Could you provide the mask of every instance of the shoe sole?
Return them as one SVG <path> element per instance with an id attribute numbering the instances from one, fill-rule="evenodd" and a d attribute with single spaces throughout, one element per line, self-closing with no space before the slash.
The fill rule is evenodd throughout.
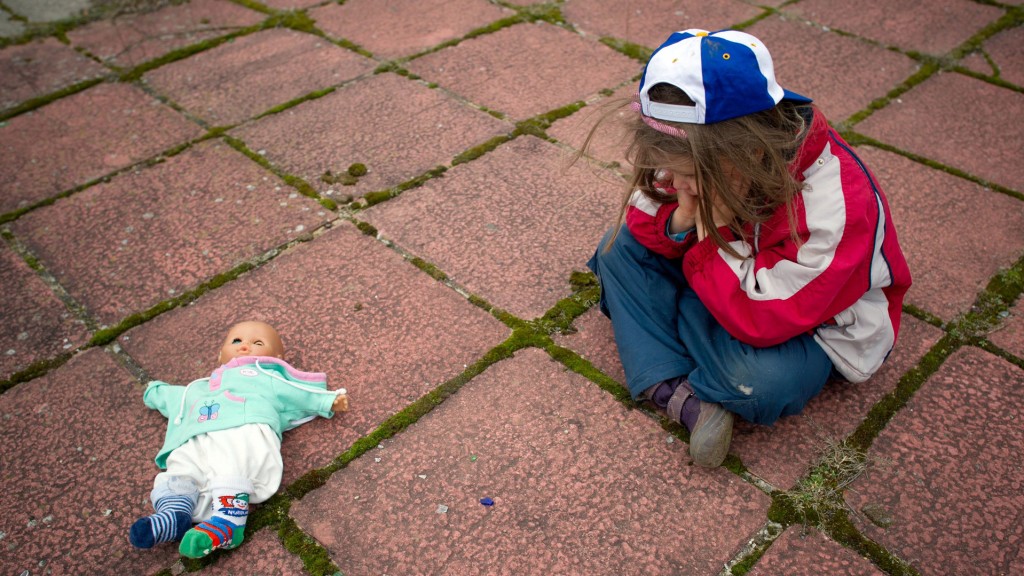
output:
<path id="1" fill-rule="evenodd" d="M 724 460 L 728 453 L 733 429 L 734 415 L 717 404 L 712 404 L 701 401 L 700 415 L 690 439 L 690 454 L 696 464 L 703 467 L 711 468 L 718 467 Z"/>

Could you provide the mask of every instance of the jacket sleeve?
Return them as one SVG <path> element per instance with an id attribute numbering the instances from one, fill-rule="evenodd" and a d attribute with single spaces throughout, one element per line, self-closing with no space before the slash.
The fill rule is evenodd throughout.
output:
<path id="1" fill-rule="evenodd" d="M 659 204 L 647 198 L 641 192 L 635 191 L 630 199 L 626 215 L 626 225 L 632 235 L 641 245 L 658 254 L 671 259 L 681 258 L 688 248 L 692 245 L 692 241 L 678 242 L 668 237 L 666 232 L 669 221 L 673 213 L 678 206 L 677 202 Z"/>
<path id="2" fill-rule="evenodd" d="M 313 390 L 305 390 L 290 386 L 284 386 L 278 391 L 285 410 L 281 413 L 282 425 L 287 430 L 309 421 L 318 416 L 329 418 L 333 417 L 332 405 L 336 397 L 335 395 Z"/>
<path id="3" fill-rule="evenodd" d="M 796 201 L 800 245 L 790 235 L 785 208 L 780 209 L 763 228 L 775 229 L 756 236 L 760 245 L 754 247 L 735 238 L 727 228 L 719 230 L 743 258 L 735 258 L 706 238 L 686 253 L 683 262 L 684 275 L 710 312 L 729 333 L 741 341 L 759 347 L 773 346 L 820 326 L 851 306 L 866 293 L 872 283 L 872 262 L 878 234 L 881 209 L 861 167 L 852 164 L 852 160 L 833 157 L 813 184 Z"/>
<path id="4" fill-rule="evenodd" d="M 185 390 L 185 386 L 176 386 L 160 381 L 151 381 L 148 385 L 143 398 L 145 405 L 152 409 L 158 410 L 164 416 L 171 419 L 171 411 L 177 412 Z"/>

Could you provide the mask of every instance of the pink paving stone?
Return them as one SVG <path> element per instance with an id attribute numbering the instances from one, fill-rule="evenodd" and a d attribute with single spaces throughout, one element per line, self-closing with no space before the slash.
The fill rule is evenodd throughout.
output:
<path id="1" fill-rule="evenodd" d="M 627 4 L 592 0 L 569 0 L 561 10 L 568 22 L 588 35 L 621 39 L 653 49 L 661 45 L 673 32 L 693 28 L 713 31 L 731 27 L 760 15 L 763 11 L 754 6 L 731 0 L 715 2 L 706 2 L 699 0 L 644 0 L 631 2 Z"/>
<path id="2" fill-rule="evenodd" d="M 789 489 L 818 458 L 827 441 L 842 440 L 853 432 L 873 405 L 894 389 L 899 380 L 942 336 L 942 330 L 903 314 L 899 340 L 890 358 L 878 373 L 864 383 L 853 384 L 830 381 L 819 395 L 808 404 L 802 414 L 781 419 L 770 427 L 741 422 L 735 426 L 731 452 L 739 456 L 748 470 L 780 489 Z M 575 351 L 600 370 L 624 385 L 625 378 L 616 347 L 610 321 L 595 308 L 583 315 L 575 324 L 578 330 L 575 334 L 556 337 L 556 342 Z"/>
<path id="3" fill-rule="evenodd" d="M 544 22 L 517 24 L 490 34 L 467 40 L 457 45 L 409 62 L 407 66 L 411 71 L 456 93 L 475 103 L 520 120 L 544 113 L 591 97 L 603 89 L 614 88 L 638 74 L 642 69 L 641 64 L 597 42 Z M 567 63 L 586 64 L 568 69 Z"/>
<path id="4" fill-rule="evenodd" d="M 362 215 L 386 238 L 441 268 L 453 281 L 493 304 L 522 318 L 537 318 L 572 291 L 568 279 L 572 271 L 583 271 L 606 227 L 613 222 L 622 195 L 618 177 L 583 164 L 567 170 L 565 152 L 552 144 L 528 135 L 514 140 L 473 162 L 456 166 L 440 179 L 434 179 L 394 200 L 370 208 Z"/>
<path id="5" fill-rule="evenodd" d="M 752 576 L 774 576 L 782 574 L 789 576 L 818 576 L 826 574 L 830 576 L 881 576 L 885 574 L 865 558 L 835 542 L 826 535 L 813 529 L 805 531 L 801 525 L 789 528 L 776 540 L 748 574 Z"/>
<path id="6" fill-rule="evenodd" d="M 1024 29 L 1017 27 L 1000 33 L 986 41 L 981 48 L 992 59 L 999 72 L 999 78 L 1019 86 L 1024 85 L 1024 50 L 1020 49 L 1024 41 Z M 963 61 L 970 69 L 988 75 L 993 75 L 995 71 L 989 63 L 977 51 Z"/>
<path id="7" fill-rule="evenodd" d="M 987 336 L 989 339 L 998 346 L 1019 357 L 1024 358 L 1024 298 L 1019 298 L 1015 305 L 1009 310 L 1009 315 L 995 331 Z"/>
<path id="8" fill-rule="evenodd" d="M 143 311 L 302 234 L 333 218 L 320 205 L 285 185 L 282 181 L 221 141 L 209 141 L 149 168 L 130 172 L 23 216 L 12 226 L 64 287 L 104 324 L 112 325 L 130 313 Z"/>
<path id="9" fill-rule="evenodd" d="M 50 289 L 24 261 L 4 244 L 0 249 L 0 284 L 3 288 L 3 304 L 0 308 L 0 323 L 4 328 L 0 333 L 0 381 L 6 380 L 15 373 L 26 368 L 35 362 L 53 357 L 84 344 L 88 338 L 88 332 L 80 321 L 76 320 Z"/>
<path id="10" fill-rule="evenodd" d="M 587 106 L 570 116 L 555 121 L 546 132 L 550 136 L 575 149 L 579 149 L 596 123 L 600 120 L 600 127 L 591 142 L 588 154 L 597 160 L 617 166 L 617 170 L 626 174 L 632 169 L 624 154 L 629 144 L 629 134 L 626 122 L 637 114 L 624 105 L 637 91 L 637 83 L 630 83 L 615 91 L 610 97 L 589 101 Z"/>
<path id="11" fill-rule="evenodd" d="M 907 258 L 913 278 L 913 285 L 908 293 L 907 302 L 947 320 L 969 309 L 977 294 L 999 270 L 1014 265 L 1024 244 L 1024 202 L 891 153 L 864 146 L 856 151 L 874 173 L 887 195 L 904 253 Z"/>
<path id="12" fill-rule="evenodd" d="M 251 536 L 247 530 L 242 546 L 236 550 L 222 553 L 220 558 L 213 564 L 200 572 L 204 576 L 240 576 L 247 575 L 270 576 L 307 576 L 302 560 L 285 549 L 275 531 L 269 528 L 260 530 Z"/>
<path id="13" fill-rule="evenodd" d="M 969 0 L 938 0 L 929 3 L 926 10 L 915 0 L 865 0 L 860 2 L 837 4 L 828 0 L 807 0 L 785 6 L 784 12 L 808 19 L 818 24 L 844 31 L 889 45 L 934 55 L 946 54 L 1002 15 L 1004 11 L 994 6 L 980 5 Z"/>
<path id="14" fill-rule="evenodd" d="M 592 383 L 569 371 L 538 349 L 527 349 L 489 368 L 416 424 L 333 475 L 326 485 L 293 504 L 291 511 L 298 524 L 327 548 L 333 560 L 345 573 L 457 574 L 715 574 L 763 522 L 770 499 L 723 468 L 708 470 L 690 466 L 683 443 L 668 443 L 659 427 L 641 412 L 628 410 Z M 479 503 L 485 496 L 495 502 L 491 508 Z M 680 546 L 679 542 L 700 542 L 693 546 Z"/>
<path id="15" fill-rule="evenodd" d="M 1005 119 L 1024 117 L 1024 94 L 956 73 L 938 73 L 856 126 L 857 131 L 903 150 L 937 161 L 975 176 L 1019 191 L 1024 189 L 1024 171 L 1020 170 L 1019 151 L 1024 148 L 1024 126 Z M 949 98 L 949 94 L 970 94 L 972 104 L 968 107 Z"/>
<path id="16" fill-rule="evenodd" d="M 325 466 L 360 437 L 427 392 L 454 377 L 507 337 L 510 331 L 498 321 L 402 259 L 398 254 L 345 223 L 277 258 L 258 269 L 200 298 L 195 304 L 169 312 L 127 333 L 119 342 L 138 361 L 151 377 L 179 384 L 210 375 L 226 329 L 237 321 L 259 318 L 276 326 L 286 345 L 286 359 L 302 370 L 327 372 L 330 389 L 347 388 L 352 410 L 329 421 L 316 420 L 284 435 L 285 486 L 312 468 Z"/>
<path id="17" fill-rule="evenodd" d="M 0 470 L 0 532 L 5 534 L 0 551 L 0 564 L 10 574 L 149 574 L 170 564 L 178 556 L 177 547 L 163 546 L 150 550 L 136 550 L 126 541 L 129 528 L 136 518 L 153 512 L 149 500 L 153 477 L 159 471 L 152 461 L 162 442 L 163 429 L 160 416 L 142 404 L 143 387 L 105 351 L 93 348 L 43 377 L 16 386 L 0 396 L 0 437 L 4 438 L 3 466 Z"/>
<path id="18" fill-rule="evenodd" d="M 919 66 L 915 61 L 903 55 L 857 39 L 828 32 L 805 22 L 774 16 L 758 22 L 746 31 L 762 40 L 771 52 L 777 78 L 785 88 L 814 99 L 815 103 L 831 121 L 838 122 L 867 107 L 873 100 L 882 97 L 916 71 Z"/>
<path id="19" fill-rule="evenodd" d="M 912 564 L 921 574 L 1019 574 L 1024 572 L 1024 517 L 1020 514 L 1024 503 L 1021 450 L 1024 445 L 1024 409 L 1018 399 L 1024 392 L 1024 373 L 1021 368 L 974 348 L 963 348 L 952 355 L 893 418 L 873 444 L 870 455 L 878 461 L 845 492 L 848 505 L 861 512 L 866 506 L 882 510 L 893 521 L 888 529 L 879 528 L 860 514 L 851 517 L 865 535 Z"/>
<path id="20" fill-rule="evenodd" d="M 369 51 L 379 58 L 391 59 L 411 56 L 442 43 L 460 38 L 471 31 L 516 13 L 512 10 L 481 0 L 426 0 L 415 2 L 408 0 L 348 0 L 343 5 L 331 4 L 309 11 L 309 15 L 316 21 L 318 27 L 332 37 L 348 40 Z"/>
<path id="21" fill-rule="evenodd" d="M 450 164 L 455 155 L 512 130 L 512 125 L 463 104 L 439 91 L 394 74 L 381 74 L 343 87 L 330 94 L 238 128 L 232 133 L 247 143 L 250 149 L 262 152 L 273 165 L 302 178 L 327 197 L 359 196 L 368 192 L 385 190 L 421 175 L 437 166 Z M 344 174 L 353 163 L 363 163 L 369 171 L 353 186 L 325 183 L 325 173 Z"/>
<path id="22" fill-rule="evenodd" d="M 0 110 L 9 109 L 27 100 L 43 96 L 88 80 L 100 77 L 107 71 L 104 67 L 87 58 L 52 37 L 21 45 L 8 47 L 0 51 Z"/>
<path id="23" fill-rule="evenodd" d="M 126 84 L 108 84 L 104 83 L 0 124 L 0 173 L 6 175 L 0 183 L 0 214 L 27 207 L 61 192 L 118 170 L 202 134 L 202 130 L 171 109 L 136 88 Z"/>
<path id="24" fill-rule="evenodd" d="M 172 5 L 158 11 L 141 14 L 130 14 L 102 20 L 70 31 L 67 35 L 72 44 L 84 48 L 105 62 L 123 68 L 131 68 L 164 55 L 174 50 L 209 39 L 226 35 L 260 23 L 267 16 L 226 0 L 193 0 L 187 4 Z"/>
<path id="25" fill-rule="evenodd" d="M 315 91 L 336 85 L 373 70 L 376 63 L 319 37 L 283 28 L 264 31 L 240 38 L 189 58 L 160 68 L 146 75 L 145 81 L 179 105 L 214 125 L 234 124 L 271 108 Z"/>

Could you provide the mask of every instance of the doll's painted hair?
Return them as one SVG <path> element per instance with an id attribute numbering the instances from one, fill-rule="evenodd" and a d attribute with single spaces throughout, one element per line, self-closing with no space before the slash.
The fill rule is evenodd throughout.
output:
<path id="1" fill-rule="evenodd" d="M 737 218 L 729 226 L 737 237 L 749 240 L 741 224 L 755 224 L 765 222 L 779 206 L 788 205 L 789 228 L 796 242 L 796 217 L 792 202 L 803 186 L 789 171 L 809 127 L 811 111 L 809 106 L 784 101 L 771 109 L 711 124 L 662 123 L 685 130 L 685 137 L 669 134 L 642 121 L 639 113 L 630 114 L 626 124 L 630 143 L 625 154 L 633 169 L 614 235 L 623 222 L 630 197 L 636 189 L 657 203 L 674 202 L 676 197 L 658 191 L 653 185 L 655 171 L 692 163 L 698 189 L 715 193 Z M 652 101 L 673 104 L 693 105 L 693 101 L 677 88 L 667 84 L 657 84 L 649 92 Z M 704 193 L 698 195 L 698 208 L 702 222 L 713 222 L 712 204 Z M 741 257 L 714 227 L 708 227 L 707 233 L 719 247 L 736 257 Z M 611 116 L 612 112 L 601 117 L 586 139 L 581 154 L 585 153 L 599 126 Z M 740 188 L 750 191 L 745 195 L 737 194 L 731 181 L 737 178 L 747 185 Z"/>

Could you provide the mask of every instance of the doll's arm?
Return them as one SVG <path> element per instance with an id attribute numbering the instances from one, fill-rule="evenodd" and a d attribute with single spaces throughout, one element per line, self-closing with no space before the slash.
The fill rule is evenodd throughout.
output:
<path id="1" fill-rule="evenodd" d="M 143 399 L 146 406 L 152 409 L 158 410 L 164 416 L 170 418 L 171 416 L 170 411 L 178 409 L 182 396 L 185 391 L 185 386 L 176 386 L 160 381 L 151 381 L 145 391 Z"/>

